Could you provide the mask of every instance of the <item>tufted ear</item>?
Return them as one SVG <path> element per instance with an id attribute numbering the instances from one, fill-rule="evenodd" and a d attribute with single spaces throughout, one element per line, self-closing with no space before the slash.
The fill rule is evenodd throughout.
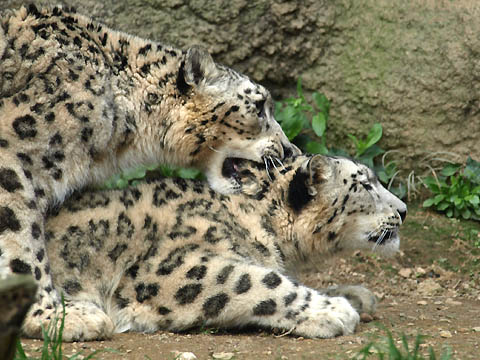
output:
<path id="1" fill-rule="evenodd" d="M 198 85 L 202 80 L 207 79 L 214 77 L 217 71 L 217 68 L 211 56 L 205 48 L 197 45 L 188 49 L 185 60 L 184 74 L 184 78 L 186 83 L 191 86 Z"/>
<path id="2" fill-rule="evenodd" d="M 289 185 L 288 200 L 289 205 L 297 212 L 298 212 L 310 202 L 317 193 L 315 185 L 324 180 L 324 169 L 327 164 L 327 158 L 320 155 L 315 155 L 307 158 L 304 162 L 297 170 Z"/>

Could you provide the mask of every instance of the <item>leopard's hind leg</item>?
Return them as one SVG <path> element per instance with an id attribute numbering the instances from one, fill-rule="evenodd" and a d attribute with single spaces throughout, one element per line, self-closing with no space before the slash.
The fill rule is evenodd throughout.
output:
<path id="1" fill-rule="evenodd" d="M 44 222 L 44 212 L 47 202 L 44 190 L 40 187 L 35 187 L 30 172 L 23 170 L 21 160 L 13 158 L 10 152 L 0 148 L 0 224 L 0 276 L 5 276 L 11 274 L 32 274 L 38 285 L 38 290 L 35 302 L 28 313 L 23 326 L 23 333 L 29 337 L 42 338 L 42 327 L 46 329 L 56 316 L 61 316 L 61 306 L 60 297 L 53 285 L 45 245 Z M 109 337 L 113 331 L 113 325 L 109 317 L 99 308 L 88 304 L 67 302 L 64 332 L 64 341 L 97 339 Z"/>

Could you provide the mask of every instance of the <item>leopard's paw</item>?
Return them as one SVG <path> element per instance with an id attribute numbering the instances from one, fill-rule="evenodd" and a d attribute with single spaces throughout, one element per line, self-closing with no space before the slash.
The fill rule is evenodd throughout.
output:
<path id="1" fill-rule="evenodd" d="M 76 301 L 65 303 L 65 313 L 63 333 L 63 341 L 69 342 L 76 341 L 81 341 L 98 340 L 110 338 L 114 331 L 114 325 L 111 319 L 106 313 L 93 303 Z M 43 338 L 42 327 L 48 331 L 51 336 L 55 332 L 55 326 L 58 330 L 62 321 L 62 313 L 61 308 L 54 310 L 40 309 L 37 307 L 33 307 L 27 316 L 23 326 L 23 331 L 26 336 L 36 338 Z"/>
<path id="2" fill-rule="evenodd" d="M 330 287 L 320 292 L 328 296 L 343 297 L 348 300 L 355 309 L 359 314 L 364 314 L 373 315 L 376 310 L 377 300 L 375 296 L 371 291 L 364 287 L 359 285 L 345 285 L 339 286 Z"/>
<path id="3" fill-rule="evenodd" d="M 341 297 L 330 297 L 317 294 L 306 310 L 298 318 L 297 325 L 295 326 L 294 333 L 301 336 L 316 338 L 330 338 L 342 335 L 352 334 L 360 320 L 359 314 L 345 298 Z"/>

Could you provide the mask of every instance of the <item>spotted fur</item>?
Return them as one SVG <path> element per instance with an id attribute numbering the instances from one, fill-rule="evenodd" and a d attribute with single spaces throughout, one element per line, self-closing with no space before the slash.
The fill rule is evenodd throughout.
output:
<path id="1" fill-rule="evenodd" d="M 390 255 L 399 248 L 398 229 L 406 214 L 405 204 L 382 187 L 372 172 L 364 166 L 342 158 L 300 156 L 285 160 L 284 165 L 267 175 L 261 166 L 248 161 L 235 161 L 234 168 L 242 189 L 237 195 L 221 195 L 210 190 L 204 183 L 180 179 L 161 179 L 133 188 L 116 191 L 86 193 L 74 197 L 48 219 L 46 229 L 54 283 L 72 304 L 89 304 L 83 323 L 104 321 L 109 323 L 102 333 L 90 333 L 79 325 L 76 339 L 108 338 L 112 332 L 169 330 L 178 331 L 201 325 L 230 328 L 248 325 L 281 329 L 301 336 L 326 338 L 353 332 L 359 320 L 359 312 L 372 312 L 375 307 L 375 299 L 371 292 L 360 286 L 349 286 L 317 291 L 297 282 L 287 275 L 301 264 L 318 261 L 320 256 L 346 249 L 373 249 Z"/>
<path id="2" fill-rule="evenodd" d="M 297 152 L 296 148 L 290 144 L 272 115 L 272 100 L 267 90 L 232 70 L 214 63 L 209 54 L 200 47 L 193 47 L 185 51 L 118 32 L 69 10 L 59 8 L 40 10 L 33 6 L 3 13 L 0 21 L 0 276 L 11 273 L 32 274 L 39 284 L 38 300 L 25 321 L 25 333 L 30 336 L 41 336 L 41 324 L 49 321 L 59 303 L 59 297 L 52 285 L 49 264 L 45 250 L 44 215 L 49 206 L 63 201 L 72 191 L 104 180 L 114 173 L 145 163 L 163 162 L 180 165 L 195 166 L 205 171 L 213 188 L 226 193 L 236 190 L 239 185 L 235 179 L 224 177 L 210 167 L 212 155 L 231 156 L 259 161 L 267 157 L 283 158 L 285 154 Z M 82 321 L 84 311 L 78 306 L 68 309 L 64 335 L 66 339 L 74 339 L 77 323 Z M 103 332 L 106 321 L 84 325 L 91 331 Z"/>

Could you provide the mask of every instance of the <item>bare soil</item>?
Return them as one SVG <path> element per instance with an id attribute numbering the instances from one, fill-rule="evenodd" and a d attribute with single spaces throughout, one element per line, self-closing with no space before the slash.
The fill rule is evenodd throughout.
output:
<path id="1" fill-rule="evenodd" d="M 402 253 L 392 259 L 382 259 L 374 254 L 358 252 L 327 259 L 316 267 L 299 275 L 300 279 L 309 286 L 320 288 L 335 284 L 362 284 L 374 291 L 380 301 L 374 321 L 361 323 L 354 335 L 328 339 L 306 339 L 254 329 L 247 329 L 241 332 L 228 332 L 216 329 L 197 329 L 188 333 L 176 334 L 162 331 L 154 334 L 127 333 L 115 335 L 112 340 L 97 342 L 64 344 L 64 353 L 70 355 L 81 351 L 85 356 L 98 349 L 112 349 L 116 352 L 102 352 L 96 355 L 95 359 L 174 359 L 183 352 L 192 352 L 199 359 L 353 359 L 358 352 L 373 340 L 381 346 L 386 343 L 387 331 L 391 331 L 398 348 L 402 347 L 401 336 L 405 334 L 411 347 L 417 335 L 425 335 L 422 352 L 427 355 L 429 347 L 433 348 L 437 357 L 448 348 L 452 353 L 452 359 L 480 359 L 480 223 L 452 220 L 412 205 L 402 232 Z M 28 355 L 38 356 L 43 342 L 34 340 L 21 340 Z M 374 353 L 370 358 L 377 359 Z"/>

